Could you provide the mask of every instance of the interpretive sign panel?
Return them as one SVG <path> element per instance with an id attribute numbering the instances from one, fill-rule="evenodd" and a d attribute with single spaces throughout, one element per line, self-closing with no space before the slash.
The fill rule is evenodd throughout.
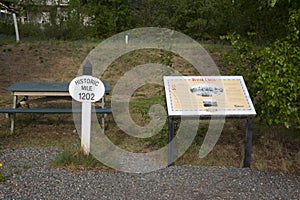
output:
<path id="1" fill-rule="evenodd" d="M 242 76 L 164 76 L 164 83 L 169 117 L 170 116 L 225 116 L 232 116 L 236 117 L 241 116 L 255 116 L 256 114 L 254 107 Z"/>

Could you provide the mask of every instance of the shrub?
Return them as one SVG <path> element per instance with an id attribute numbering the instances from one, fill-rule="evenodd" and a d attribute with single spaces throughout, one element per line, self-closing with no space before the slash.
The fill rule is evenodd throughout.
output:
<path id="1" fill-rule="evenodd" d="M 232 73 L 234 74 L 243 75 L 254 101 L 256 109 L 261 119 L 269 124 L 281 124 L 288 128 L 292 125 L 297 125 L 300 129 L 300 118 L 299 114 L 300 96 L 300 58 L 299 35 L 299 30 L 297 26 L 300 20 L 300 9 L 296 12 L 291 14 L 289 24 L 289 33 L 287 37 L 276 41 L 271 45 L 258 47 L 248 41 L 242 40 L 240 36 L 235 34 L 228 35 L 222 38 L 229 40 L 234 50 L 231 54 L 226 54 L 224 57 L 228 64 L 233 67 Z"/>

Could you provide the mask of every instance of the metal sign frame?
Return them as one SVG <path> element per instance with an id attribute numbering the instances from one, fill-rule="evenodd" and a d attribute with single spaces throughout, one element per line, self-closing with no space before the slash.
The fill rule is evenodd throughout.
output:
<path id="1" fill-rule="evenodd" d="M 250 167 L 251 163 L 251 159 L 253 127 L 253 122 L 256 112 L 252 102 L 245 83 L 242 76 L 164 76 L 164 82 L 166 97 L 168 112 L 168 165 L 170 166 L 174 165 L 173 156 L 173 143 L 172 141 L 174 137 L 174 120 L 181 118 L 183 115 L 185 119 L 203 120 L 212 119 L 217 120 L 218 118 L 235 119 L 246 119 L 246 138 L 244 160 L 243 167 Z M 230 100 L 238 103 L 230 105 L 225 102 Z M 240 95 L 237 97 L 231 97 L 232 94 Z M 206 102 L 210 106 L 205 106 Z"/>

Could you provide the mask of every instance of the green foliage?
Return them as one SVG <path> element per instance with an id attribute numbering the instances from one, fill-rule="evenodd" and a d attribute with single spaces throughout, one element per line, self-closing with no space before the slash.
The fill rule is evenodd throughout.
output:
<path id="1" fill-rule="evenodd" d="M 176 0 L 167 0 L 163 1 L 151 0 L 143 0 L 140 5 L 138 9 L 135 9 L 136 13 L 135 23 L 139 26 L 147 27 L 152 26 L 159 27 L 174 28 L 174 24 L 176 20 L 176 12 L 178 8 L 179 4 L 180 1 Z"/>
<path id="2" fill-rule="evenodd" d="M 0 34 L 7 35 L 14 35 L 14 28 L 12 23 L 3 22 L 1 23 L 0 24 Z"/>
<path id="3" fill-rule="evenodd" d="M 91 154 L 87 156 L 80 150 L 65 150 L 56 156 L 52 163 L 52 166 L 57 167 L 64 167 L 69 166 L 67 167 L 72 167 L 72 166 L 76 168 L 82 167 L 87 168 L 93 168 L 102 166 L 102 163 L 95 159 Z"/>
<path id="4" fill-rule="evenodd" d="M 5 180 L 4 174 L 3 176 L 0 170 L 0 182 L 4 182 Z M 0 163 L 0 169 L 1 171 L 1 167 L 4 165 L 1 163 Z"/>
<path id="5" fill-rule="evenodd" d="M 300 95 L 299 91 L 300 85 L 300 69 L 299 65 L 300 61 L 300 48 L 286 41 L 278 41 L 270 47 L 267 47 L 260 50 L 256 55 L 262 60 L 256 65 L 257 73 L 257 78 L 254 82 L 253 86 L 257 92 L 257 102 L 258 108 L 263 116 L 267 118 L 269 124 L 276 124 L 283 123 L 286 127 L 290 127 L 293 122 L 300 125 L 299 110 L 299 100 Z"/>
<path id="6" fill-rule="evenodd" d="M 19 23 L 18 26 L 21 39 L 22 38 L 27 37 L 40 38 L 44 38 L 44 33 L 41 28 L 41 25 L 39 24 L 29 23 L 23 24 Z"/>
<path id="7" fill-rule="evenodd" d="M 83 12 L 90 18 L 91 31 L 91 35 L 95 37 L 108 37 L 116 33 L 133 28 L 131 24 L 134 24 L 133 17 L 133 8 L 130 6 L 128 1 L 120 0 L 110 0 L 104 1 L 92 0 L 87 3 L 86 8 Z"/>
<path id="8" fill-rule="evenodd" d="M 149 145 L 150 146 L 154 147 L 161 148 L 167 145 L 168 143 L 168 128 L 166 124 L 165 127 L 154 135 L 154 136 L 146 138 L 140 139 L 138 140 L 141 142 L 145 144 L 145 143 Z"/>
<path id="9" fill-rule="evenodd" d="M 290 13 L 290 10 L 296 10 L 300 8 L 300 1 L 284 0 L 265 0 L 261 1 L 253 0 L 196 0 L 167 0 L 163 1 L 151 0 L 69 0 L 69 6 L 58 11 L 56 7 L 47 7 L 46 11 L 50 11 L 50 23 L 42 26 L 45 28 L 38 30 L 30 25 L 24 24 L 25 33 L 20 32 L 23 37 L 28 35 L 36 37 L 36 35 L 42 36 L 46 38 L 67 39 L 79 39 L 89 37 L 106 38 L 112 35 L 129 29 L 141 27 L 163 27 L 173 29 L 184 33 L 195 39 L 206 39 L 217 40 L 219 36 L 234 32 L 239 34 L 244 37 L 248 37 L 247 32 L 254 32 L 257 34 L 253 38 L 257 44 L 268 44 L 273 42 L 277 39 L 288 36 L 286 31 Z M 18 16 L 24 16 L 30 19 L 40 16 L 45 10 L 45 6 L 35 6 L 31 0 L 24 0 L 19 3 L 15 0 L 14 7 L 16 8 Z M 4 32 L 14 35 L 12 22 L 10 29 Z M 45 0 L 38 0 L 34 3 L 44 4 Z M 28 31 L 32 28 L 35 31 Z M 1 26 L 0 32 L 3 30 Z"/>
<path id="10" fill-rule="evenodd" d="M 5 179 L 4 174 L 3 176 L 0 172 L 0 182 L 5 182 Z"/>
<path id="11" fill-rule="evenodd" d="M 234 18 L 231 12 L 233 8 L 232 2 L 228 0 L 224 1 L 216 0 L 208 1 L 202 0 L 198 1 L 188 0 L 184 0 L 186 1 L 181 1 L 175 14 L 176 18 L 174 26 L 177 28 L 175 29 L 182 31 L 192 37 L 196 39 L 210 39 L 215 38 L 219 33 L 225 34 L 228 29 L 229 25 L 233 22 Z"/>
<path id="12" fill-rule="evenodd" d="M 225 55 L 228 64 L 232 66 L 234 74 L 243 75 L 247 84 L 255 104 L 256 109 L 258 112 L 261 119 L 266 121 L 269 124 L 281 124 L 288 128 L 294 124 L 300 127 L 300 117 L 299 113 L 300 97 L 300 59 L 299 32 L 300 10 L 291 12 L 291 14 L 288 26 L 288 36 L 281 40 L 277 40 L 273 43 L 271 45 L 259 47 L 248 41 L 242 40 L 240 36 L 235 34 L 229 35 L 222 38 L 230 40 L 231 44 L 235 51 L 230 54 Z"/>

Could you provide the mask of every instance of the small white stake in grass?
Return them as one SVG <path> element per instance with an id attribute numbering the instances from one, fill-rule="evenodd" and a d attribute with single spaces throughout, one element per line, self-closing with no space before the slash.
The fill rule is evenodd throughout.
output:
<path id="1" fill-rule="evenodd" d="M 14 12 L 13 14 L 13 19 L 15 30 L 16 38 L 16 42 L 19 42 L 19 34 L 17 22 L 16 14 Z"/>

